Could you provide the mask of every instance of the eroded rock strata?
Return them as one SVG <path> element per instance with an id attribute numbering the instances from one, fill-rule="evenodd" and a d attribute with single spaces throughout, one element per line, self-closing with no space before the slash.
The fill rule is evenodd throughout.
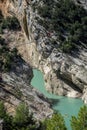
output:
<path id="1" fill-rule="evenodd" d="M 39 120 L 43 119 L 52 115 L 53 111 L 51 108 L 50 104 L 48 99 L 46 98 L 39 92 L 30 85 L 31 84 L 31 80 L 33 77 L 33 73 L 32 68 L 29 63 L 26 63 L 22 56 L 18 55 L 17 57 L 13 57 L 13 62 L 12 60 L 11 66 L 9 71 L 1 70 L 1 67 L 0 70 L 0 102 L 1 100 L 3 101 L 6 108 L 9 114 L 13 115 L 15 114 L 15 110 L 20 103 L 23 102 L 29 106 L 29 110 L 34 113 L 34 117 Z M 15 47 L 19 49 L 19 53 L 21 50 L 21 52 L 25 51 L 22 49 L 23 43 L 24 42 L 25 44 L 25 40 L 22 32 L 20 31 L 16 31 L 4 29 L 4 31 L 2 35 L 1 35 L 4 39 L 5 37 L 5 44 L 10 48 L 9 51 L 10 51 Z M 1 54 L 0 57 L 1 59 Z M 25 53 L 26 55 L 26 52 Z"/>
<path id="2" fill-rule="evenodd" d="M 19 45 L 18 43 L 18 49 L 21 54 L 27 63 L 29 63 L 31 66 L 36 68 L 42 71 L 44 75 L 45 82 L 45 86 L 48 92 L 55 93 L 55 94 L 67 96 L 77 98 L 77 97 L 81 97 L 86 104 L 87 102 L 87 56 L 87 46 L 79 48 L 79 53 L 68 54 L 64 53 L 63 52 L 58 50 L 58 40 L 56 45 L 50 43 L 50 40 L 53 39 L 57 40 L 55 34 L 55 32 L 51 33 L 50 36 L 45 28 L 39 24 L 37 19 L 40 17 L 37 12 L 37 9 L 35 12 L 32 7 L 35 4 L 40 5 L 44 4 L 38 0 L 32 1 L 22 0 L 12 1 L 7 0 L 3 0 L 0 4 L 0 8 L 2 4 L 3 9 L 2 7 L 1 9 L 3 10 L 1 11 L 5 13 L 5 15 L 11 14 L 9 15 L 15 15 L 18 19 L 20 22 L 24 35 L 24 40 L 22 46 L 21 44 Z M 78 1 L 75 3 L 80 4 L 86 8 L 86 1 Z M 5 9 L 4 6 L 4 1 L 5 3 Z"/>

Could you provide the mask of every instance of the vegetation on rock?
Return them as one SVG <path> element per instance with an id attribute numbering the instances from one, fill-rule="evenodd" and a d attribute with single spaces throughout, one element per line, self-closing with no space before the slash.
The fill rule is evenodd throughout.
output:
<path id="1" fill-rule="evenodd" d="M 37 120 L 33 117 L 33 114 L 29 112 L 29 108 L 23 103 L 22 103 L 17 107 L 16 112 L 14 116 L 14 117 L 7 114 L 6 110 L 4 106 L 3 102 L 0 102 L 0 119 L 3 119 L 4 125 L 4 130 L 67 130 L 66 126 L 65 125 L 64 119 L 60 113 L 54 113 L 51 118 L 48 118 L 43 121 L 44 122 L 38 122 L 37 124 Z M 84 107 L 81 107 L 77 118 L 73 116 L 71 120 L 71 124 L 72 130 L 87 130 L 87 106 L 82 106 Z"/>
<path id="2" fill-rule="evenodd" d="M 3 29 L 16 30 L 20 30 L 21 26 L 20 28 L 20 24 L 16 17 L 10 17 L 4 18 L 0 10 L 0 33 L 2 34 L 3 33 Z"/>
<path id="3" fill-rule="evenodd" d="M 29 113 L 29 110 L 27 106 L 23 103 L 18 106 L 16 110 L 15 116 L 13 117 L 7 114 L 6 111 L 5 107 L 4 106 L 3 102 L 0 102 L 0 119 L 3 119 L 4 124 L 3 125 L 3 130 L 37 130 L 38 126 L 37 127 L 36 123 L 35 119 L 34 119 L 32 114 Z"/>
<path id="4" fill-rule="evenodd" d="M 10 50 L 5 42 L 5 38 L 4 40 L 1 36 L 0 39 L 0 71 L 6 71 L 4 72 L 9 71 L 10 71 L 12 64 L 14 64 L 15 59 L 18 57 L 18 53 L 16 48 L 14 48 L 11 50 Z"/>
<path id="5" fill-rule="evenodd" d="M 44 27 L 45 27 L 48 32 L 51 33 L 55 32 L 60 43 L 60 48 L 65 52 L 69 52 L 79 47 L 76 47 L 83 44 L 87 45 L 87 12 L 82 6 L 76 5 L 75 4 L 72 0 L 60 0 L 56 1 L 52 0 L 53 1 L 47 0 L 42 0 L 42 3 L 44 3 L 39 5 L 34 5 L 36 8 L 38 12 L 41 17 L 39 18 L 38 19 L 39 24 L 40 24 Z"/>
<path id="6" fill-rule="evenodd" d="M 85 107 L 81 107 L 77 117 L 75 117 L 73 116 L 71 120 L 71 122 L 72 130 L 87 130 L 87 106 L 83 106 Z"/>
<path id="7" fill-rule="evenodd" d="M 41 130 L 67 130 L 67 128 L 66 128 L 64 120 L 61 114 L 59 113 L 54 113 L 51 118 L 45 120 L 43 123 Z"/>
<path id="8" fill-rule="evenodd" d="M 8 17 L 5 19 L 2 14 L 0 10 L 0 34 L 1 32 L 0 41 L 0 71 L 6 71 L 4 72 L 10 71 L 12 65 L 16 59 L 17 57 L 18 59 L 18 55 L 19 56 L 16 48 L 10 49 L 9 48 L 6 42 L 5 43 L 5 39 L 3 37 L 3 31 L 4 29 L 11 30 L 19 30 L 20 29 L 20 25 L 18 21 L 15 17 Z"/>

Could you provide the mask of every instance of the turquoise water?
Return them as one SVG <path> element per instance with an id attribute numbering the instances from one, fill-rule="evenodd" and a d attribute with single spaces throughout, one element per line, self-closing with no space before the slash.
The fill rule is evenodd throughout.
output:
<path id="1" fill-rule="evenodd" d="M 68 97 L 53 95 L 55 94 L 51 94 L 47 92 L 44 86 L 44 81 L 43 74 L 38 70 L 37 69 L 33 69 L 34 76 L 31 82 L 31 85 L 36 88 L 47 97 L 53 100 L 54 102 L 54 103 L 52 107 L 53 109 L 59 111 L 64 117 L 66 125 L 68 129 L 69 130 L 71 130 L 70 124 L 70 120 L 72 115 L 77 116 L 78 112 L 80 108 L 83 104 L 82 100 L 80 99 L 68 98 Z"/>

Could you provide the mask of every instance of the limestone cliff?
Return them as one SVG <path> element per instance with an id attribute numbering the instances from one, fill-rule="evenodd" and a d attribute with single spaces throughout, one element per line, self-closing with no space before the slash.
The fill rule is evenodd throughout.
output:
<path id="1" fill-rule="evenodd" d="M 26 63 L 22 56 L 18 55 L 18 56 L 13 57 L 11 63 L 12 61 L 11 66 L 9 71 L 3 71 L 5 70 L 1 69 L 1 66 L 0 67 L 0 102 L 1 100 L 3 101 L 6 108 L 9 114 L 13 115 L 15 114 L 15 110 L 20 103 L 23 102 L 29 106 L 29 110 L 32 112 L 33 112 L 35 118 L 39 120 L 43 119 L 49 116 L 53 113 L 52 108 L 51 110 L 50 105 L 48 99 L 46 98 L 39 92 L 30 85 L 31 84 L 31 80 L 33 77 L 33 73 L 32 68 L 29 63 Z M 9 47 L 9 51 L 5 54 L 8 55 L 11 50 L 15 47 L 19 49 L 19 52 L 21 49 L 21 53 L 23 51 L 22 47 L 24 47 L 23 45 L 25 44 L 25 40 L 22 32 L 18 30 L 15 31 L 11 30 L 4 29 L 3 32 L 3 34 L 0 34 L 0 39 L 2 36 L 5 40 L 4 47 L 6 46 Z M 1 53 L 0 54 L 0 66 L 1 65 L 1 57 Z M 1 41 L 0 42 L 0 52 L 1 52 Z M 5 57 L 6 56 L 2 56 L 4 57 L 4 61 L 6 60 Z M 26 52 L 25 53 L 26 55 Z"/>
<path id="2" fill-rule="evenodd" d="M 79 53 L 76 53 L 72 55 L 67 54 L 63 53 L 57 49 L 58 42 L 58 40 L 56 45 L 49 42 L 50 40 L 49 35 L 45 28 L 39 24 L 37 19 L 40 17 L 37 12 L 37 9 L 36 11 L 31 7 L 38 4 L 42 6 L 43 2 L 38 1 L 40 0 L 32 0 L 34 1 L 28 0 L 19 0 L 15 1 L 11 0 L 2 0 L 2 5 L 4 4 L 3 1 L 5 2 L 7 9 L 6 7 L 6 11 L 3 7 L 4 10 L 12 15 L 16 15 L 16 16 L 19 20 L 25 36 L 25 41 L 22 48 L 23 50 L 22 52 L 19 45 L 19 50 L 22 55 L 23 55 L 25 60 L 31 64 L 31 66 L 32 66 L 39 69 L 43 72 L 44 76 L 46 89 L 50 92 L 60 95 L 63 95 L 71 97 L 80 97 L 85 101 L 83 102 L 87 103 L 87 57 L 87 46 L 84 47 L 79 49 Z M 86 8 L 87 6 L 86 7 L 87 2 L 84 0 L 84 2 L 80 0 L 76 0 L 74 1 L 78 4 L 80 4 Z M 54 41 L 54 39 L 57 40 L 55 36 L 55 32 L 50 34 L 52 36 L 50 36 Z M 27 53 L 24 52 L 27 51 Z"/>

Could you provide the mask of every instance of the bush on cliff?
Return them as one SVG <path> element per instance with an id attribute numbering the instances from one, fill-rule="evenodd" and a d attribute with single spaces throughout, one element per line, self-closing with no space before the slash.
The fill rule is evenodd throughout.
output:
<path id="1" fill-rule="evenodd" d="M 50 118 L 46 119 L 43 123 L 40 124 L 42 125 L 37 125 L 36 120 L 34 118 L 32 112 L 30 115 L 29 110 L 29 109 L 24 103 L 19 105 L 16 110 L 15 116 L 14 117 L 10 116 L 8 116 L 8 113 L 7 115 L 6 110 L 4 106 L 3 102 L 0 102 L 0 118 L 3 119 L 4 123 L 4 130 L 55 130 L 53 129 L 62 130 L 66 130 L 66 129 L 63 117 L 62 118 L 61 114 L 56 114 L 58 113 L 53 114 L 52 118 Z"/>
<path id="2" fill-rule="evenodd" d="M 3 119 L 3 130 L 37 130 L 38 128 L 38 127 L 36 124 L 35 118 L 34 120 L 33 115 L 29 113 L 29 109 L 25 104 L 21 104 L 17 107 L 16 112 L 14 117 L 11 116 L 7 114 L 6 110 L 4 106 L 3 102 L 0 102 L 0 119 Z"/>
<path id="3" fill-rule="evenodd" d="M 20 24 L 17 18 L 15 17 L 8 17 L 4 18 L 0 9 L 0 34 L 4 33 L 3 32 L 3 29 L 16 30 L 20 30 L 21 29 Z"/>
<path id="4" fill-rule="evenodd" d="M 67 130 L 66 126 L 65 125 L 64 119 L 60 113 L 54 113 L 51 118 L 47 119 L 45 119 L 45 120 L 42 124 L 41 130 Z"/>
<path id="5" fill-rule="evenodd" d="M 20 29 L 20 25 L 19 22 L 16 17 L 8 17 L 5 19 L 3 19 L 2 24 L 2 29 L 7 29 L 5 28 L 12 30 L 19 30 Z"/>
<path id="6" fill-rule="evenodd" d="M 73 116 L 71 120 L 71 124 L 72 130 L 87 130 L 87 106 L 82 106 L 84 107 L 81 107 L 77 117 Z"/>
<path id="7" fill-rule="evenodd" d="M 39 15 L 44 19 L 38 19 L 39 24 L 40 24 L 45 27 L 47 31 L 51 33 L 51 32 L 55 31 L 60 42 L 60 48 L 65 52 L 69 52 L 73 50 L 83 43 L 86 45 L 87 45 L 87 10 L 86 10 L 81 6 L 77 5 L 71 0 L 59 0 L 55 2 L 45 1 L 47 0 L 41 0 L 43 1 L 43 5 L 39 5 L 37 8 Z M 66 48 L 66 43 L 65 41 L 70 38 L 71 38 L 71 43 L 69 42 L 68 41 L 67 46 Z M 73 46 L 76 44 L 76 45 L 74 48 Z M 62 46 L 63 44 L 63 48 Z"/>
<path id="8" fill-rule="evenodd" d="M 10 116 L 8 115 L 4 106 L 4 104 L 1 100 L 0 105 L 0 119 L 3 119 L 3 130 L 12 130 L 12 118 L 13 120 L 12 116 Z"/>
<path id="9" fill-rule="evenodd" d="M 16 63 L 14 62 L 16 58 L 18 58 L 19 57 L 18 52 L 16 48 L 14 48 L 11 50 L 10 50 L 5 42 L 5 39 L 4 39 L 0 37 L 0 70 L 6 72 L 10 71 L 10 70 L 12 66 L 12 64 Z"/>
<path id="10" fill-rule="evenodd" d="M 48 118 L 46 119 L 42 122 L 40 122 L 40 125 L 37 125 L 36 121 L 33 116 L 33 115 L 29 113 L 29 109 L 28 108 L 24 103 L 19 105 L 16 110 L 15 116 L 13 117 L 7 114 L 6 110 L 4 106 L 3 102 L 0 102 L 0 119 L 3 119 L 4 123 L 4 130 L 67 130 L 66 126 L 65 125 L 64 119 L 60 113 L 54 113 L 51 118 Z M 73 116 L 72 116 L 71 120 L 71 124 L 72 130 L 87 130 L 87 106 L 82 106 L 84 107 L 81 107 L 77 117 Z"/>
<path id="11" fill-rule="evenodd" d="M 32 112 L 30 115 L 29 110 L 29 109 L 26 105 L 22 103 L 23 104 L 21 104 L 17 107 L 15 116 L 13 121 L 15 125 L 18 129 L 21 128 L 19 129 L 23 128 L 21 129 L 26 128 L 24 129 L 34 128 L 30 130 L 32 130 L 37 127 L 35 125 L 35 120 L 34 120 Z"/>

